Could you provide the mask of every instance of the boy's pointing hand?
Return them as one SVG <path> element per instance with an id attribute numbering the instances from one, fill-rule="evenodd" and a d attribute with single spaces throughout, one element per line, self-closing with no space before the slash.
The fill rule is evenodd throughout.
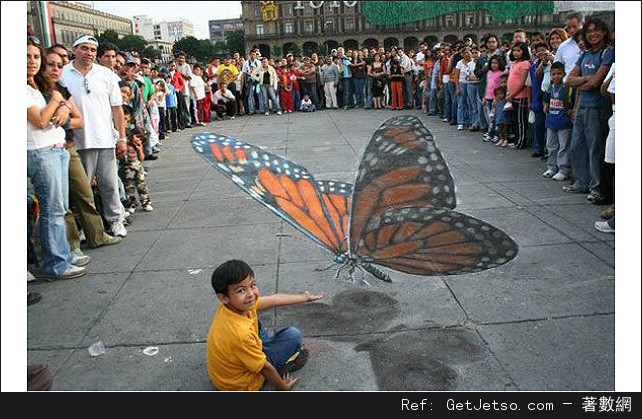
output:
<path id="1" fill-rule="evenodd" d="M 307 291 L 305 291 L 304 294 L 303 294 L 306 299 L 307 302 L 316 301 L 324 297 L 324 293 L 312 294 Z"/>

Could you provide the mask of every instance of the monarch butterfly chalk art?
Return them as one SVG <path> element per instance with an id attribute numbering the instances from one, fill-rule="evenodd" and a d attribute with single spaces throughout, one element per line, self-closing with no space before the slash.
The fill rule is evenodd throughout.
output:
<path id="1" fill-rule="evenodd" d="M 454 211 L 456 200 L 454 182 L 446 163 L 436 145 L 432 135 L 419 118 L 412 116 L 399 116 L 384 122 L 374 133 L 365 151 L 353 185 L 336 181 L 317 181 L 306 168 L 262 149 L 226 136 L 212 133 L 197 133 L 191 140 L 193 148 L 217 170 L 254 198 L 333 255 L 333 262 L 341 265 L 336 274 L 346 267 L 352 281 L 357 269 L 389 283 L 392 277 L 375 265 L 410 274 L 428 276 L 473 273 L 503 265 L 517 256 L 518 246 L 507 234 L 482 220 Z"/>

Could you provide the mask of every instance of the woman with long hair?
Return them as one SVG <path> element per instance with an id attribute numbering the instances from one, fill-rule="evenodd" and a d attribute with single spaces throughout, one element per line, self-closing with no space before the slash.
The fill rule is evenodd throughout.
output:
<path id="1" fill-rule="evenodd" d="M 68 208 L 68 182 L 69 154 L 65 148 L 65 132 L 62 126 L 66 121 L 63 114 L 57 112 L 63 108 L 69 108 L 69 104 L 58 90 L 52 90 L 48 104 L 34 79 L 41 69 L 44 52 L 37 37 L 27 37 L 27 173 L 30 178 L 40 205 L 40 219 L 39 223 L 42 252 L 42 272 L 39 276 L 49 280 L 68 279 L 80 277 L 86 273 L 85 269 L 71 264 L 72 256 L 67 238 L 64 216 Z"/>

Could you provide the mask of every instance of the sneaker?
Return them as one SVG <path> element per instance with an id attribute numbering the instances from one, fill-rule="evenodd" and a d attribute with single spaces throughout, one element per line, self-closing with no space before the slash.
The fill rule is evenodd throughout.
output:
<path id="1" fill-rule="evenodd" d="M 29 306 L 36 303 L 40 301 L 42 297 L 40 293 L 36 292 L 28 292 L 27 301 L 27 305 Z"/>
<path id="2" fill-rule="evenodd" d="M 203 126 L 207 125 L 203 122 L 201 122 L 197 125 Z"/>
<path id="3" fill-rule="evenodd" d="M 607 220 L 611 218 L 615 215 L 615 208 L 612 204 L 612 206 L 601 212 L 600 215 L 601 218 Z"/>
<path id="4" fill-rule="evenodd" d="M 546 178 L 551 178 L 556 174 L 553 170 L 549 169 L 543 173 L 542 176 Z"/>
<path id="5" fill-rule="evenodd" d="M 276 111 L 277 115 L 282 115 L 282 111 L 278 110 L 277 109 L 277 113 Z"/>
<path id="6" fill-rule="evenodd" d="M 598 193 L 598 194 L 593 196 L 595 197 L 591 199 L 590 202 L 594 205 L 602 206 L 603 205 L 609 205 L 612 203 L 611 200 L 604 196 Z"/>
<path id="7" fill-rule="evenodd" d="M 76 249 L 71 252 L 72 256 L 71 264 L 78 267 L 86 266 L 91 260 L 90 256 L 83 253 L 81 249 Z"/>
<path id="8" fill-rule="evenodd" d="M 591 190 L 587 196 L 587 200 L 592 202 L 593 201 L 597 198 L 600 197 L 600 193 L 598 191 L 592 190 L 592 192 Z"/>
<path id="9" fill-rule="evenodd" d="M 309 357 L 309 351 L 306 349 L 301 349 L 288 359 L 288 360 L 281 368 L 280 374 L 284 374 L 294 372 L 299 370 L 306 364 Z"/>
<path id="10" fill-rule="evenodd" d="M 133 207 L 130 207 L 126 208 L 126 212 L 133 215 L 135 212 L 135 207 L 131 206 Z"/>
<path id="11" fill-rule="evenodd" d="M 146 155 L 145 160 L 157 160 L 158 158 L 158 156 L 153 154 L 151 155 L 147 156 Z"/>
<path id="12" fill-rule="evenodd" d="M 57 276 L 51 276 L 43 275 L 42 278 L 48 281 L 64 280 L 68 279 L 72 279 L 80 277 L 86 274 L 86 269 L 83 267 L 78 267 L 73 265 L 69 265 L 71 266 L 61 274 Z"/>
<path id="13" fill-rule="evenodd" d="M 460 124 L 461 125 L 457 125 L 457 130 L 462 131 L 460 130 L 464 130 L 464 126 Z"/>
<path id="14" fill-rule="evenodd" d="M 27 280 L 28 284 L 30 282 L 36 281 L 36 277 L 28 270 L 27 271 Z"/>
<path id="15" fill-rule="evenodd" d="M 488 133 L 484 133 L 482 137 L 482 141 L 485 142 L 489 142 L 491 139 L 491 135 Z"/>
<path id="16" fill-rule="evenodd" d="M 615 233 L 615 229 L 611 228 L 611 227 L 608 223 L 608 221 L 596 221 L 594 225 L 595 229 L 601 232 L 606 233 Z"/>
<path id="17" fill-rule="evenodd" d="M 112 231 L 115 237 L 116 236 L 124 237 L 128 234 L 122 222 L 116 222 L 112 224 Z"/>
<path id="18" fill-rule="evenodd" d="M 235 116 L 232 116 L 231 115 L 230 120 L 234 120 L 235 118 Z"/>
<path id="19" fill-rule="evenodd" d="M 494 143 L 495 143 L 495 144 L 499 142 L 499 137 L 497 136 L 493 136 L 492 140 L 490 141 Z"/>
<path id="20" fill-rule="evenodd" d="M 147 203 L 149 204 L 147 204 L 143 206 L 143 210 L 147 212 L 152 212 L 154 209 L 151 204 Z"/>
<path id="21" fill-rule="evenodd" d="M 269 116 L 269 112 L 266 111 L 265 114 L 265 116 Z"/>
<path id="22" fill-rule="evenodd" d="M 480 131 L 480 127 L 476 127 L 474 126 L 470 128 L 469 131 L 471 132 L 475 132 Z"/>
<path id="23" fill-rule="evenodd" d="M 570 186 L 565 186 L 562 188 L 563 192 L 568 193 L 583 193 L 581 194 L 587 193 L 587 191 L 579 188 L 574 185 L 568 185 Z"/>
<path id="24" fill-rule="evenodd" d="M 531 155 L 531 157 L 536 158 L 541 157 L 545 154 L 541 152 L 533 152 Z"/>
<path id="25" fill-rule="evenodd" d="M 558 181 L 562 181 L 566 180 L 566 176 L 563 173 L 559 172 L 552 177 L 553 180 Z"/>

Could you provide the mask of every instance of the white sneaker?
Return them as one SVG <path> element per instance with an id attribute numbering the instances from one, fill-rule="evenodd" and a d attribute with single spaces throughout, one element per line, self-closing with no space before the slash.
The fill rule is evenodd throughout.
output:
<path id="1" fill-rule="evenodd" d="M 28 269 L 27 271 L 27 283 L 32 282 L 36 280 L 36 278 Z"/>
<path id="2" fill-rule="evenodd" d="M 596 221 L 594 225 L 596 230 L 606 233 L 615 233 L 615 229 L 611 228 L 607 221 Z"/>
<path id="3" fill-rule="evenodd" d="M 555 173 L 553 170 L 549 169 L 541 175 L 544 177 L 547 178 L 552 178 Z"/>
<path id="4" fill-rule="evenodd" d="M 147 204 L 143 206 L 143 210 L 147 212 L 152 212 L 154 209 L 151 204 L 147 203 L 149 204 Z"/>
<path id="5" fill-rule="evenodd" d="M 269 112 L 265 112 L 265 115 L 268 116 L 269 116 Z"/>
<path id="6" fill-rule="evenodd" d="M 81 249 L 76 249 L 71 252 L 72 256 L 72 259 L 70 263 L 75 266 L 80 267 L 87 265 L 91 260 L 90 256 L 84 254 Z"/>
<path id="7" fill-rule="evenodd" d="M 231 115 L 230 120 L 234 120 L 235 118 L 235 116 L 232 116 Z"/>
<path id="8" fill-rule="evenodd" d="M 275 113 L 277 113 L 277 115 L 282 115 L 282 111 L 279 110 Z"/>
<path id="9" fill-rule="evenodd" d="M 130 208 L 126 208 L 126 212 L 127 212 L 131 215 L 133 215 L 135 212 L 135 207 L 128 207 Z"/>
<path id="10" fill-rule="evenodd" d="M 464 130 L 464 126 L 462 125 L 458 125 L 457 128 L 457 130 Z"/>
<path id="11" fill-rule="evenodd" d="M 124 237 L 128 234 L 122 222 L 117 222 L 112 224 L 112 232 L 114 236 L 117 236 Z"/>
<path id="12" fill-rule="evenodd" d="M 557 172 L 552 178 L 553 180 L 558 181 L 562 181 L 566 180 L 567 177 L 563 174 L 561 172 Z"/>
<path id="13" fill-rule="evenodd" d="M 80 277 L 86 274 L 86 269 L 83 267 L 78 267 L 70 264 L 70 267 L 58 276 L 52 276 L 42 275 L 37 277 L 50 281 L 72 279 Z"/>

